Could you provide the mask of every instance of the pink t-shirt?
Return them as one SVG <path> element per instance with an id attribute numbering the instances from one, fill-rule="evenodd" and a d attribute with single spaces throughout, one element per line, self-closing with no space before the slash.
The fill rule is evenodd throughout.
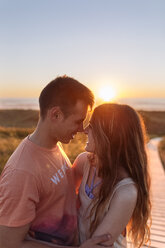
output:
<path id="1" fill-rule="evenodd" d="M 75 245 L 77 241 L 77 224 L 76 201 L 76 197 L 72 172 L 70 163 L 66 155 L 59 144 L 54 149 L 49 150 L 36 145 L 30 141 L 27 136 L 21 143 L 8 161 L 0 178 L 0 225 L 11 227 L 19 227 L 31 223 L 31 227 L 29 231 L 30 236 L 36 239 L 63 245 Z"/>

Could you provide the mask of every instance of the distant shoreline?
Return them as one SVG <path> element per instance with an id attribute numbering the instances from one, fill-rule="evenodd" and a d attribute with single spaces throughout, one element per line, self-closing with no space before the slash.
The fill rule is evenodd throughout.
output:
<path id="1" fill-rule="evenodd" d="M 123 104 L 127 104 L 138 110 L 149 111 L 165 111 L 165 98 L 119 98 L 112 101 L 114 102 Z M 25 110 L 39 110 L 39 105 L 38 98 L 4 98 L 0 97 L 0 109 L 3 110 L 9 110 L 7 109 L 13 110 L 17 109 L 18 110 L 22 109 Z M 96 101 L 96 105 L 101 104 L 102 102 L 102 100 L 97 98 Z"/>

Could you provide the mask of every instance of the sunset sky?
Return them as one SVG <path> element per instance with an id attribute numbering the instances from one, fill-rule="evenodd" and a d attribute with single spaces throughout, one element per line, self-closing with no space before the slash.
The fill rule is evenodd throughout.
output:
<path id="1" fill-rule="evenodd" d="M 57 76 L 66 74 L 75 78 L 92 89 L 97 97 L 103 86 L 109 85 L 115 90 L 117 97 L 165 97 L 165 0 L 16 0 L 12 1 L 8 0 L 0 0 L 0 92 L 0 97 L 37 97 L 44 86 Z"/>

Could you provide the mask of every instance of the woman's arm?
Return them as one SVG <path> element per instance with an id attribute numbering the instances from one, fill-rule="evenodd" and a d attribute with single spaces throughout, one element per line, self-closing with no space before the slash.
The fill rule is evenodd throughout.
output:
<path id="1" fill-rule="evenodd" d="M 62 246 L 50 243 L 41 243 L 38 241 L 29 240 L 25 240 L 25 238 L 30 227 L 30 224 L 27 224 L 27 225 L 19 227 L 12 227 L 0 226 L 0 247 L 3 248 L 28 248 L 47 248 L 51 247 L 58 248 L 101 248 L 101 246 L 99 244 L 108 240 L 109 240 L 109 235 L 100 235 L 102 236 L 92 238 L 83 243 L 82 245 L 78 247 L 79 246 L 70 247 L 72 246 Z"/>
<path id="2" fill-rule="evenodd" d="M 135 185 L 131 184 L 129 185 L 121 186 L 115 193 L 111 201 L 109 209 L 107 213 L 100 224 L 95 231 L 93 235 L 94 236 L 102 235 L 104 233 L 109 233 L 111 237 L 111 241 L 106 242 L 103 244 L 108 245 L 112 245 L 120 234 L 121 234 L 124 229 L 128 223 L 133 213 L 136 204 L 137 198 L 137 190 Z"/>

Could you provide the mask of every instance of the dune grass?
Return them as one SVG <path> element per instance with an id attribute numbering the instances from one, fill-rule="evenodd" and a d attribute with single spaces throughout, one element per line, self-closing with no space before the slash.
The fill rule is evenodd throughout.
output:
<path id="1" fill-rule="evenodd" d="M 33 129 L 31 128 L 10 128 L 0 127 L 0 174 L 5 164 L 10 156 L 16 148 L 23 138 L 27 136 L 27 135 L 33 131 Z"/>
<path id="2" fill-rule="evenodd" d="M 9 127 L 30 128 L 34 128 L 36 125 L 38 121 L 39 115 L 39 111 L 35 110 L 24 110 L 10 109 L 8 110 L 0 110 L 0 126 L 5 127 Z"/>
<path id="3" fill-rule="evenodd" d="M 10 156 L 24 137 L 33 132 L 38 120 L 39 116 L 39 112 L 34 110 L 0 110 L 0 174 L 6 162 Z M 161 136 L 165 135 L 165 112 L 157 111 L 139 111 L 143 118 L 150 138 L 152 137 Z M 65 151 L 72 163 L 78 154 L 84 151 L 85 144 L 87 139 L 85 134 L 80 133 L 68 144 L 63 145 Z M 161 153 L 165 150 L 165 140 L 161 145 L 159 149 Z M 165 155 L 161 155 L 161 158 L 165 160 Z"/>
<path id="4" fill-rule="evenodd" d="M 165 170 L 165 137 L 163 137 L 163 138 L 159 143 L 158 148 L 159 154 L 162 164 Z"/>
<path id="5" fill-rule="evenodd" d="M 32 128 L 8 128 L 0 127 L 0 172 L 1 174 L 2 170 L 8 159 L 21 141 L 24 138 L 29 134 L 33 132 L 34 129 Z M 86 135 L 82 133 L 78 133 L 74 139 L 68 144 L 63 144 L 63 147 L 66 153 L 72 162 L 73 162 L 77 155 L 82 152 L 84 151 L 85 144 L 86 142 Z"/>

